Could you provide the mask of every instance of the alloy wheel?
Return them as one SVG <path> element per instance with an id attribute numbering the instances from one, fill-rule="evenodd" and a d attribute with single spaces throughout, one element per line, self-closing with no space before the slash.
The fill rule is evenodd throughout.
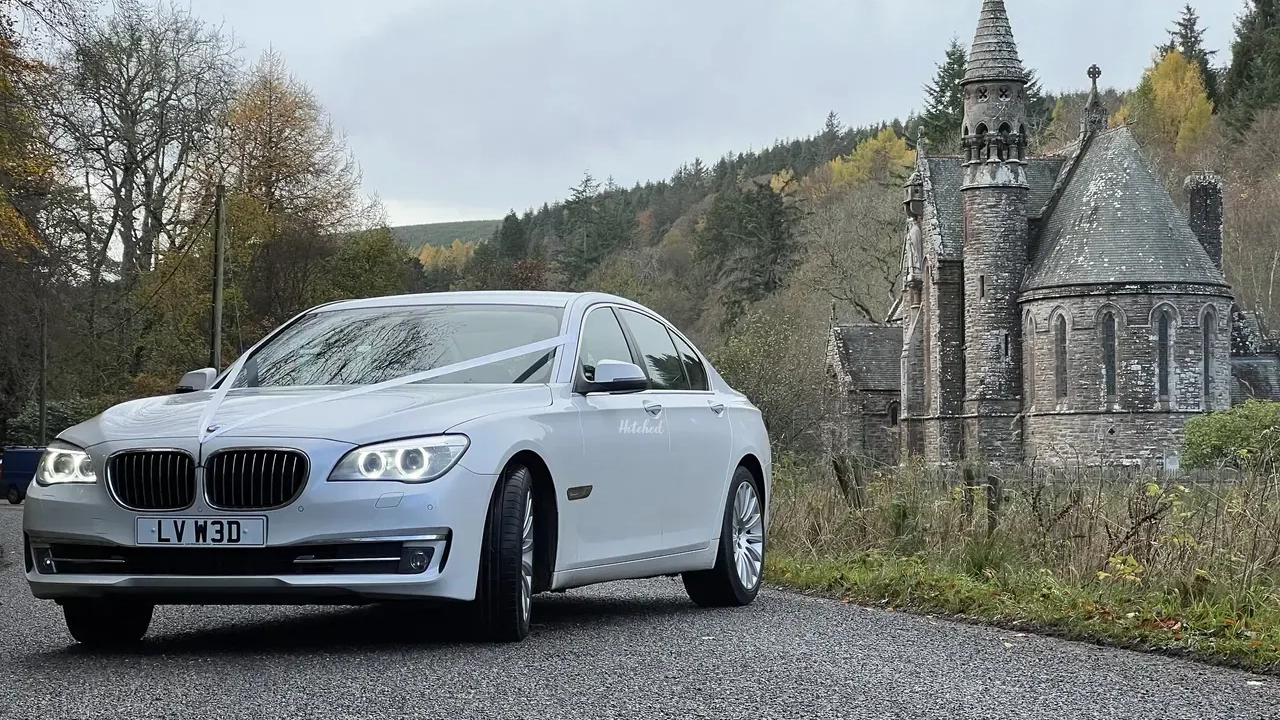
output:
<path id="1" fill-rule="evenodd" d="M 534 555 L 533 551 L 534 539 L 532 510 L 534 505 L 531 490 L 526 496 L 526 504 L 523 525 L 523 533 L 521 571 L 522 579 L 521 599 L 523 616 L 526 620 L 530 617 Z"/>
<path id="2" fill-rule="evenodd" d="M 759 500 L 753 484 L 749 482 L 742 482 L 735 493 L 734 508 L 734 559 L 738 577 L 743 587 L 748 590 L 755 588 L 761 577 L 763 561 L 763 518 Z"/>

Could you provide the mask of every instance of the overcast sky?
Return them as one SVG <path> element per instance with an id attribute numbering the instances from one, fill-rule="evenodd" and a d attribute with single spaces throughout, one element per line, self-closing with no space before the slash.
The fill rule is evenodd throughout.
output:
<path id="1" fill-rule="evenodd" d="M 363 6 L 350 0 L 189 0 L 196 15 L 232 27 L 250 60 L 270 45 L 281 51 L 294 74 L 314 88 L 348 139 L 364 172 L 365 189 L 382 197 L 394 224 L 493 218 L 564 197 L 586 170 L 624 185 L 667 177 L 683 161 L 769 146 L 775 139 L 808 135 L 818 130 L 831 109 L 851 126 L 904 116 L 920 106 L 922 91 L 953 34 L 970 43 L 982 0 L 364 0 Z M 1086 69 L 1095 62 L 1104 69 L 1103 85 L 1133 87 L 1186 0 L 1007 0 L 1024 65 L 1037 68 L 1048 90 L 1087 86 Z M 1208 44 L 1226 62 L 1234 20 L 1245 0 L 1192 0 L 1208 29 Z"/>

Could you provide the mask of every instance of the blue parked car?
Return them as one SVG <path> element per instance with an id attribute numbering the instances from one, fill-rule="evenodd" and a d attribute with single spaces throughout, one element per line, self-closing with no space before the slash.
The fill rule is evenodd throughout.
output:
<path id="1" fill-rule="evenodd" d="M 14 447 L 6 449 L 0 459 L 0 486 L 10 504 L 20 504 L 25 497 L 28 487 L 34 476 L 45 448 Z"/>

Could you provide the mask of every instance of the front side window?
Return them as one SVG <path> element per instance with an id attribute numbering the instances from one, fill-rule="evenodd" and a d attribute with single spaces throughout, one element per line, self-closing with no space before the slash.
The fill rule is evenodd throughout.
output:
<path id="1" fill-rule="evenodd" d="M 710 389 L 707 372 L 696 352 L 676 334 L 671 333 L 683 362 L 686 376 L 689 382 L 689 389 L 696 391 L 706 391 Z"/>
<path id="2" fill-rule="evenodd" d="M 560 332 L 562 308 L 512 305 L 420 305 L 320 311 L 304 316 L 252 354 L 233 381 L 232 387 L 354 386 L 375 384 L 555 338 Z M 554 351 L 543 351 L 448 374 L 426 381 L 430 383 L 549 383 Z"/>
<path id="3" fill-rule="evenodd" d="M 631 332 L 644 359 L 651 381 L 651 387 L 656 390 L 677 390 L 688 389 L 688 381 L 684 373 L 684 365 L 666 328 L 663 324 L 645 315 L 621 308 L 619 311 Z"/>
<path id="4" fill-rule="evenodd" d="M 594 381 L 596 367 L 601 360 L 609 360 L 627 363 L 634 362 L 624 334 L 612 309 L 605 307 L 596 309 L 590 312 L 584 324 L 580 343 L 579 360 L 584 378 L 588 381 Z"/>

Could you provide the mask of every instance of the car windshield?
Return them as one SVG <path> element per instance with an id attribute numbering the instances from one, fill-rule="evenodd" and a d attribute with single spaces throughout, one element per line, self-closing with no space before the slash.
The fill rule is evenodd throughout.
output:
<path id="1" fill-rule="evenodd" d="M 560 333 L 562 308 L 519 305 L 423 305 L 322 311 L 301 318 L 255 352 L 234 380 L 232 388 L 349 385 L 374 384 L 554 338 Z M 424 381 L 431 383 L 548 383 L 554 351 L 542 351 Z"/>

